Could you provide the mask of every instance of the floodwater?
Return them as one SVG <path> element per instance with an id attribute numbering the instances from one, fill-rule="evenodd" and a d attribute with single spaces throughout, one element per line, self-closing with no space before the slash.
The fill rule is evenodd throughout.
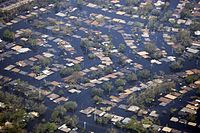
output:
<path id="1" fill-rule="evenodd" d="M 78 105 L 78 109 L 75 113 L 79 118 L 79 124 L 82 128 L 85 121 L 86 123 L 86 131 L 93 131 L 96 133 L 100 133 L 105 132 L 107 129 L 114 126 L 110 125 L 102 126 L 94 123 L 93 117 L 88 118 L 87 116 L 81 114 L 79 111 L 88 107 L 89 106 L 94 106 L 93 102 L 90 95 L 90 89 L 82 91 L 80 94 L 73 94 L 65 93 L 64 95 L 73 101 L 76 101 Z M 1 63 L 0 68 L 0 74 L 6 76 L 10 77 L 14 79 L 21 79 L 27 81 L 31 84 L 37 87 L 41 86 L 43 81 L 38 81 L 32 78 L 4 70 L 5 67 L 16 62 L 33 56 L 47 51 L 47 49 L 41 46 L 38 51 L 33 51 L 23 54 L 15 55 L 10 58 L 0 62 Z M 139 57 L 131 52 L 132 50 L 127 47 L 124 54 L 135 62 L 142 64 L 145 68 L 149 69 L 154 73 L 158 73 L 159 71 L 163 71 L 168 74 L 172 73 L 169 68 L 169 63 L 164 63 L 164 62 L 160 65 L 151 65 L 149 61 Z M 76 49 L 76 55 L 71 55 L 69 54 L 66 56 L 71 57 L 80 56 L 80 55 L 84 56 L 84 63 L 81 63 L 82 69 L 89 68 L 94 65 L 100 64 L 100 60 L 96 59 L 92 61 L 88 59 L 87 55 L 84 55 L 80 47 L 80 39 L 72 38 L 74 37 L 64 36 L 63 39 L 68 41 Z M 101 27 L 91 26 L 86 24 L 82 22 L 81 26 L 86 28 L 100 31 L 104 34 L 108 34 L 114 38 L 112 43 L 118 48 L 119 44 L 124 42 L 123 38 L 120 33 L 115 30 L 108 30 L 107 28 Z M 124 16 L 120 16 L 113 13 L 106 12 L 99 9 L 93 9 L 85 6 L 81 6 L 81 11 L 77 11 L 73 12 L 73 15 L 77 15 L 80 12 L 84 11 L 87 13 L 85 17 L 89 16 L 90 13 L 95 13 L 104 15 L 113 18 L 117 18 L 122 19 L 128 21 L 143 21 L 138 19 L 132 19 L 128 17 Z M 27 128 L 31 132 L 35 124 L 39 122 L 44 118 L 49 121 L 50 117 L 50 112 L 58 105 L 47 99 L 45 99 L 45 104 L 48 108 L 47 113 L 43 116 L 30 122 Z M 23 28 L 30 28 L 31 26 L 34 31 L 36 31 L 52 36 L 59 37 L 58 35 L 54 35 L 51 31 L 44 29 L 37 29 L 32 27 L 30 23 L 23 20 L 23 21 L 13 25 L 9 28 L 13 31 Z M 154 40 L 155 40 L 158 47 L 166 50 L 168 54 L 173 56 L 174 54 L 171 49 L 167 44 L 163 42 L 162 32 L 157 32 L 149 37 Z M 188 127 L 178 124 L 170 123 L 169 120 L 169 115 L 160 115 L 160 121 L 161 125 L 167 124 L 169 121 L 169 127 L 175 127 L 180 130 L 184 130 L 190 132 L 198 129 L 192 129 Z M 112 108 L 111 113 L 117 114 L 124 117 L 130 117 L 134 115 L 134 113 L 124 111 L 118 108 Z M 54 56 L 58 63 L 62 63 L 63 59 L 60 59 L 59 52 L 60 50 L 55 42 L 49 40 L 48 45 L 49 43 L 56 52 Z M 196 64 L 196 60 L 189 60 L 185 62 L 183 70 L 194 68 L 200 68 L 200 64 Z M 186 104 L 186 103 L 189 98 L 193 93 L 192 92 L 185 96 L 184 101 L 176 102 L 169 106 L 175 107 L 179 108 Z M 58 73 L 56 73 L 45 79 L 48 81 L 60 81 L 62 80 Z M 55 12 L 50 12 L 52 13 L 43 14 L 39 17 L 45 20 L 47 17 L 51 17 L 58 18 L 55 14 Z M 180 0 L 170 0 L 170 8 L 173 9 L 175 8 L 179 1 Z M 129 25 L 123 25 L 123 30 L 127 33 L 131 33 Z M 114 63 L 113 67 L 114 66 L 121 68 L 116 62 L 117 57 L 111 58 Z M 82 36 L 86 34 L 77 30 L 74 34 Z M 154 107 L 157 111 L 166 110 L 170 109 L 164 108 Z M 138 44 L 139 49 L 143 49 L 143 44 Z M 4 29 L 1 29 L 0 32 L 1 36 Z M 124 4 L 123 0 L 121 0 L 121 4 Z M 119 130 L 121 132 L 125 132 L 127 131 Z"/>

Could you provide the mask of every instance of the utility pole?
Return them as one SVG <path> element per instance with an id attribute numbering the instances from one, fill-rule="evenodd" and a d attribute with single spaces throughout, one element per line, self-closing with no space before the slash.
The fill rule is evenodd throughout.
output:
<path id="1" fill-rule="evenodd" d="M 96 112 L 94 114 L 94 121 L 96 121 Z M 96 107 L 95 106 L 95 111 L 96 111 Z"/>
<path id="2" fill-rule="evenodd" d="M 39 89 L 39 100 L 41 97 L 41 89 Z"/>
<path id="3" fill-rule="evenodd" d="M 135 75 L 137 70 L 135 67 L 134 67 Z"/>
<path id="4" fill-rule="evenodd" d="M 84 122 L 84 129 L 86 129 L 86 122 Z"/>

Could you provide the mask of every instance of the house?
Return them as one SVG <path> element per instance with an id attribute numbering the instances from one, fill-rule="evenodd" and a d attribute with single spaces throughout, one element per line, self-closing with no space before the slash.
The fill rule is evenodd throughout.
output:
<path id="1" fill-rule="evenodd" d="M 119 122 L 120 121 L 124 119 L 125 118 L 117 115 L 113 115 L 112 119 L 110 120 L 114 123 Z"/>
<path id="2" fill-rule="evenodd" d="M 188 125 L 196 127 L 195 126 L 198 124 L 193 122 L 192 122 L 188 122 Z"/>
<path id="3" fill-rule="evenodd" d="M 163 127 L 162 130 L 164 132 L 170 133 L 172 130 L 172 128 L 168 127 Z"/>
<path id="4" fill-rule="evenodd" d="M 68 133 L 72 130 L 65 125 L 67 124 L 64 124 L 57 129 L 63 132 Z"/>
<path id="5" fill-rule="evenodd" d="M 85 109 L 80 111 L 82 113 L 86 115 L 88 115 L 95 111 L 95 108 L 91 107 L 89 107 Z"/>
<path id="6" fill-rule="evenodd" d="M 101 117 L 106 113 L 106 112 L 96 109 L 94 109 L 96 110 L 92 113 Z"/>
<path id="7" fill-rule="evenodd" d="M 33 118 L 35 117 L 39 117 L 39 113 L 37 112 L 29 112 L 28 115 Z"/>
<path id="8" fill-rule="evenodd" d="M 6 106 L 4 103 L 0 102 L 0 108 L 5 108 Z"/>
<path id="9" fill-rule="evenodd" d="M 74 93 L 80 93 L 82 91 L 74 89 L 70 89 L 70 90 L 67 91 L 71 93 L 73 94 Z"/>
<path id="10" fill-rule="evenodd" d="M 56 103 L 64 102 L 68 100 L 69 99 L 64 97 L 60 97 L 54 100 L 52 101 Z"/>
<path id="11" fill-rule="evenodd" d="M 177 98 L 177 97 L 170 94 L 165 95 L 166 98 L 173 100 Z"/>
<path id="12" fill-rule="evenodd" d="M 126 117 L 122 122 L 124 124 L 128 124 L 131 120 L 131 119 Z"/>
<path id="13" fill-rule="evenodd" d="M 154 110 L 148 115 L 154 117 L 158 117 L 159 115 L 160 114 L 156 114 L 158 113 Z"/>
<path id="14" fill-rule="evenodd" d="M 195 54 L 199 53 L 199 50 L 197 49 L 187 47 L 186 49 L 188 53 L 189 52 L 193 54 Z"/>
<path id="15" fill-rule="evenodd" d="M 179 120 L 179 119 L 175 117 L 171 117 L 170 121 L 174 122 L 178 122 Z"/>
<path id="16" fill-rule="evenodd" d="M 12 65 L 10 65 L 6 67 L 3 69 L 8 71 L 14 68 L 16 66 Z"/>
<path id="17" fill-rule="evenodd" d="M 53 100 L 59 97 L 60 96 L 54 93 L 51 94 L 47 96 L 50 100 Z"/>
<path id="18" fill-rule="evenodd" d="M 137 106 L 131 106 L 126 110 L 133 112 L 135 112 L 136 113 L 140 108 Z"/>

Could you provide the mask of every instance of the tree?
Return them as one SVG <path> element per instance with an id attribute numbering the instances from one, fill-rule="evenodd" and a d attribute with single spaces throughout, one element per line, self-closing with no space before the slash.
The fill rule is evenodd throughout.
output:
<path id="1" fill-rule="evenodd" d="M 144 69 L 142 70 L 141 70 L 138 72 L 138 76 L 143 79 L 145 79 L 149 78 L 151 73 L 150 72 L 148 69 Z"/>
<path id="2" fill-rule="evenodd" d="M 37 40 L 32 38 L 31 37 L 28 41 L 28 45 L 29 43 L 33 49 L 34 48 L 35 49 L 37 45 Z"/>
<path id="3" fill-rule="evenodd" d="M 47 107 L 43 104 L 39 104 L 38 107 L 38 109 L 36 111 L 41 114 L 44 114 L 46 111 Z"/>
<path id="4" fill-rule="evenodd" d="M 160 16 L 160 11 L 157 9 L 153 9 L 151 13 L 151 14 L 156 16 Z"/>
<path id="5" fill-rule="evenodd" d="M 47 132 L 52 133 L 54 133 L 57 128 L 56 124 L 54 123 L 47 123 Z"/>
<path id="6" fill-rule="evenodd" d="M 120 65 L 124 65 L 126 63 L 126 59 L 125 61 L 123 57 L 119 57 L 118 60 L 118 64 Z"/>
<path id="7" fill-rule="evenodd" d="M 37 125 L 39 126 L 36 126 L 35 131 L 35 133 L 48 133 L 46 132 L 50 133 L 54 133 L 57 128 L 56 124 L 55 123 L 51 123 L 47 122 L 49 123 L 41 123 Z"/>
<path id="8" fill-rule="evenodd" d="M 51 58 L 46 57 L 41 59 L 40 58 L 39 62 L 41 65 L 45 67 L 51 64 L 52 60 Z"/>
<path id="9" fill-rule="evenodd" d="M 187 115 L 187 120 L 190 122 L 196 122 L 196 115 L 194 114 L 189 113 L 188 117 Z"/>
<path id="10" fill-rule="evenodd" d="M 126 4 L 130 6 L 131 5 L 138 5 L 140 1 L 138 0 L 125 0 Z"/>
<path id="11" fill-rule="evenodd" d="M 185 30 L 182 30 L 178 32 L 176 38 L 177 40 L 181 45 L 186 47 L 191 45 L 191 41 L 190 32 Z"/>
<path id="12" fill-rule="evenodd" d="M 121 43 L 119 46 L 118 51 L 122 53 L 124 53 L 126 46 L 125 44 Z"/>
<path id="13" fill-rule="evenodd" d="M 128 99 L 129 106 L 130 105 L 137 105 L 143 107 L 145 106 L 143 105 L 150 106 L 151 104 L 157 96 L 161 93 L 165 93 L 169 91 L 170 89 L 175 88 L 176 84 L 173 82 L 162 82 L 164 83 L 159 84 L 161 83 L 156 83 L 150 86 L 149 86 L 143 91 L 137 95 L 136 94 L 132 94 Z"/>
<path id="14" fill-rule="evenodd" d="M 73 65 L 73 70 L 76 71 L 80 71 L 81 69 L 81 68 L 80 64 L 77 64 Z"/>
<path id="15" fill-rule="evenodd" d="M 91 42 L 87 39 L 81 39 L 80 47 L 83 49 L 85 53 L 88 53 L 88 49 L 91 45 Z"/>
<path id="16" fill-rule="evenodd" d="M 130 105 L 132 105 L 136 103 L 137 101 L 137 97 L 135 93 L 131 94 L 131 95 L 128 99 L 129 106 Z"/>
<path id="17" fill-rule="evenodd" d="M 123 92 L 124 88 L 122 86 L 118 86 L 120 87 L 117 87 L 117 91 L 119 92 Z"/>
<path id="18" fill-rule="evenodd" d="M 149 118 L 149 117 L 145 117 L 141 120 L 142 124 L 147 124 L 152 125 L 153 123 L 152 119 Z"/>
<path id="19" fill-rule="evenodd" d="M 180 61 L 175 61 L 170 64 L 170 68 L 173 70 L 179 70 L 183 68 L 182 62 Z"/>
<path id="20" fill-rule="evenodd" d="M 83 0 L 77 0 L 77 5 L 80 6 L 83 2 Z"/>
<path id="21" fill-rule="evenodd" d="M 90 53 L 89 55 L 88 53 L 88 58 L 91 59 L 97 58 L 96 57 L 96 55 L 92 53 Z"/>
<path id="22" fill-rule="evenodd" d="M 190 31 L 192 31 L 193 32 L 198 30 L 199 28 L 200 30 L 200 20 L 198 19 L 199 20 L 194 20 L 190 26 L 189 25 Z"/>
<path id="23" fill-rule="evenodd" d="M 103 90 L 109 93 L 110 95 L 110 91 L 111 91 L 113 87 L 112 86 L 112 82 L 104 82 L 102 85 Z"/>
<path id="24" fill-rule="evenodd" d="M 69 101 L 65 103 L 64 106 L 67 111 L 74 111 L 77 107 L 77 103 L 74 101 Z"/>
<path id="25" fill-rule="evenodd" d="M 7 31 L 6 29 L 3 33 L 3 39 L 6 41 L 14 41 L 15 37 L 15 36 L 14 32 L 11 32 L 11 31 L 7 29 Z"/>
<path id="26" fill-rule="evenodd" d="M 62 118 L 63 118 L 67 110 L 66 110 L 64 106 L 57 106 L 53 111 L 51 115 L 51 119 L 52 121 L 60 123 Z"/>
<path id="27" fill-rule="evenodd" d="M 62 90 L 59 90 L 58 93 L 60 95 L 64 95 L 66 93 Z"/>
<path id="28" fill-rule="evenodd" d="M 71 75 L 74 71 L 74 69 L 69 67 L 65 68 L 64 68 L 60 70 L 60 74 L 62 78 L 63 77 Z"/>
<path id="29" fill-rule="evenodd" d="M 93 97 L 94 102 L 97 104 L 101 103 L 103 100 L 102 98 L 96 95 Z"/>
<path id="30" fill-rule="evenodd" d="M 157 29 L 159 26 L 158 20 L 154 18 L 155 19 L 151 18 L 153 19 L 149 19 L 149 21 L 147 25 L 149 29 L 153 30 L 157 30 Z"/>
<path id="31" fill-rule="evenodd" d="M 199 96 L 200 94 L 200 87 L 199 85 L 196 89 L 196 92 Z"/>
<path id="32" fill-rule="evenodd" d="M 183 19 L 187 18 L 191 18 L 192 14 L 190 10 L 186 9 L 183 9 L 180 14 L 180 17 Z"/>
<path id="33" fill-rule="evenodd" d="M 144 47 L 147 52 L 151 53 L 151 54 L 155 52 L 157 48 L 155 44 L 153 43 L 149 43 L 144 46 Z"/>
<path id="34" fill-rule="evenodd" d="M 117 87 L 122 86 L 124 86 L 126 83 L 127 82 L 123 79 L 117 79 L 115 82 L 115 84 Z"/>
<path id="35" fill-rule="evenodd" d="M 100 124 L 104 125 L 108 124 L 109 119 L 105 117 L 98 117 L 96 120 L 97 123 Z"/>
<path id="36" fill-rule="evenodd" d="M 35 73 L 39 73 L 41 69 L 41 67 L 37 65 L 36 65 L 32 67 L 32 69 Z"/>
<path id="37" fill-rule="evenodd" d="M 135 73 L 131 73 L 126 76 L 126 80 L 129 82 L 135 81 L 139 80 L 137 79 L 137 75 Z"/>
<path id="38" fill-rule="evenodd" d="M 151 57 L 155 59 L 159 59 L 163 57 L 163 55 L 161 51 L 158 51 L 154 52 L 152 55 L 151 53 Z"/>
<path id="39" fill-rule="evenodd" d="M 173 12 L 170 10 L 167 11 L 163 14 L 161 19 L 159 20 L 162 22 L 167 22 L 168 21 L 170 17 Z"/>
<path id="40" fill-rule="evenodd" d="M 96 96 L 94 95 L 101 96 L 102 95 L 104 91 L 102 89 L 98 88 L 92 88 L 91 91 L 92 96 Z"/>
<path id="41" fill-rule="evenodd" d="M 137 121 L 138 120 L 134 117 L 132 117 L 130 121 L 126 124 L 125 123 L 125 128 L 129 129 L 130 130 L 135 131 L 139 133 L 144 133 L 145 131 L 145 129 L 143 127 L 141 122 Z"/>
<path id="42" fill-rule="evenodd" d="M 174 49 L 175 53 L 180 54 L 182 54 L 183 53 L 185 49 L 184 46 L 183 46 L 180 44 L 176 45 L 176 47 Z"/>
<path id="43" fill-rule="evenodd" d="M 186 83 L 190 84 L 193 83 L 199 79 L 200 79 L 200 74 L 193 74 L 195 75 L 190 75 L 185 78 Z"/>
<path id="44" fill-rule="evenodd" d="M 148 2 L 142 7 L 140 7 L 140 13 L 144 15 L 146 15 L 151 12 L 152 8 L 153 10 L 153 6 L 152 2 L 148 1 L 150 2 Z"/>
<path id="45" fill-rule="evenodd" d="M 104 74 L 109 74 L 113 72 L 113 68 L 111 67 L 105 67 L 103 71 L 106 73 Z"/>
<path id="46" fill-rule="evenodd" d="M 183 10 L 181 11 L 180 16 L 182 19 L 189 18 L 193 17 L 192 16 L 192 14 L 191 10 L 194 9 L 195 5 L 193 2 L 189 2 L 191 3 L 186 3 L 186 4 Z"/>
<path id="47" fill-rule="evenodd" d="M 73 116 L 65 116 L 64 118 L 64 122 L 65 122 L 67 126 L 69 126 L 73 128 L 77 126 L 75 125 L 77 125 L 79 120 L 77 116 L 75 115 L 71 115 Z"/>
<path id="48" fill-rule="evenodd" d="M 107 133 L 118 133 L 116 129 L 112 128 L 111 128 L 107 130 Z"/>

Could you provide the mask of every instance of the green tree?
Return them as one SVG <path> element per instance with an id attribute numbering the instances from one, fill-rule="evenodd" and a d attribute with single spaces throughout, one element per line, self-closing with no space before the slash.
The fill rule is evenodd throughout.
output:
<path id="1" fill-rule="evenodd" d="M 53 59 L 49 58 L 45 57 L 46 58 L 41 58 L 39 61 L 40 64 L 45 67 L 51 64 L 52 60 Z"/>
<path id="2" fill-rule="evenodd" d="M 35 73 L 39 73 L 41 69 L 41 67 L 37 65 L 36 65 L 32 67 L 32 69 Z"/>
<path id="3" fill-rule="evenodd" d="M 124 53 L 126 46 L 125 44 L 121 43 L 119 46 L 118 51 L 122 53 Z"/>
<path id="4" fill-rule="evenodd" d="M 117 79 L 115 82 L 115 84 L 118 88 L 119 86 L 123 86 L 127 83 L 126 82 L 125 80 L 120 78 L 121 79 Z"/>
<path id="5" fill-rule="evenodd" d="M 106 92 L 108 92 L 110 94 L 111 91 L 113 87 L 112 86 L 112 82 L 104 82 L 102 85 L 102 89 Z"/>
<path id="6" fill-rule="evenodd" d="M 71 75 L 74 71 L 74 69 L 69 67 L 65 68 L 64 68 L 60 70 L 60 74 L 62 78 L 63 77 Z"/>
<path id="7" fill-rule="evenodd" d="M 145 131 L 144 127 L 143 127 L 141 122 L 137 121 L 138 120 L 134 117 L 132 117 L 130 121 L 126 124 L 125 123 L 125 128 L 129 129 L 130 130 L 135 131 L 139 133 L 144 133 Z"/>
<path id="8" fill-rule="evenodd" d="M 64 106 L 57 106 L 53 111 L 51 115 L 51 119 L 52 121 L 60 123 L 61 121 L 61 120 L 64 116 L 67 111 Z"/>
<path id="9" fill-rule="evenodd" d="M 131 5 L 138 5 L 140 1 L 138 0 L 125 0 L 126 4 L 130 6 Z"/>
<path id="10" fill-rule="evenodd" d="M 119 86 L 118 88 L 117 86 L 117 91 L 119 92 L 123 92 L 124 89 L 123 86 Z"/>
<path id="11" fill-rule="evenodd" d="M 39 104 L 38 107 L 38 109 L 36 111 L 41 114 L 44 114 L 46 111 L 47 107 L 43 104 Z"/>
<path id="12" fill-rule="evenodd" d="M 143 79 L 146 79 L 150 77 L 151 72 L 147 69 L 142 69 L 144 70 L 140 70 L 138 73 L 138 76 Z"/>
<path id="13" fill-rule="evenodd" d="M 35 131 L 35 133 L 48 133 L 46 132 L 50 133 L 54 133 L 57 128 L 56 124 L 55 123 L 51 123 L 47 122 L 49 123 L 41 123 L 37 125 L 39 126 L 36 126 Z"/>
<path id="14" fill-rule="evenodd" d="M 37 40 L 32 38 L 31 37 L 28 41 L 28 45 L 29 43 L 32 48 L 36 48 L 37 44 Z"/>
<path id="15" fill-rule="evenodd" d="M 78 105 L 77 104 L 75 101 L 69 101 L 65 103 L 64 106 L 67 111 L 75 111 Z"/>
<path id="16" fill-rule="evenodd" d="M 3 39 L 6 41 L 14 41 L 15 37 L 15 36 L 14 32 L 11 31 L 7 29 L 7 31 L 6 29 L 3 33 Z"/>
<path id="17" fill-rule="evenodd" d="M 126 80 L 129 82 L 135 81 L 139 80 L 137 79 L 137 75 L 135 73 L 131 73 L 126 76 Z"/>
<path id="18" fill-rule="evenodd" d="M 92 96 L 96 96 L 94 95 L 101 96 L 102 95 L 104 91 L 102 89 L 98 88 L 92 88 L 91 91 Z"/>
<path id="19" fill-rule="evenodd" d="M 195 114 L 190 114 L 187 116 L 187 120 L 190 122 L 196 122 L 196 118 L 197 118 Z"/>
<path id="20" fill-rule="evenodd" d="M 182 30 L 178 32 L 176 38 L 177 40 L 181 45 L 186 47 L 191 45 L 191 41 L 190 32 L 185 30 Z"/>
<path id="21" fill-rule="evenodd" d="M 180 61 L 175 61 L 170 64 L 170 68 L 173 70 L 179 70 L 183 68 L 182 62 Z"/>
<path id="22" fill-rule="evenodd" d="M 193 32 L 198 30 L 199 28 L 200 30 L 200 20 L 198 18 L 197 20 L 193 20 L 192 24 L 188 27 L 191 29 L 189 30 Z"/>
<path id="23" fill-rule="evenodd" d="M 73 116 L 65 116 L 64 118 L 64 122 L 65 122 L 67 126 L 69 126 L 73 128 L 77 126 L 79 120 L 77 116 L 75 115 L 71 115 Z"/>
<path id="24" fill-rule="evenodd" d="M 95 95 L 93 98 L 94 102 L 97 104 L 101 103 L 103 100 L 100 96 Z"/>
<path id="25" fill-rule="evenodd" d="M 153 123 L 152 119 L 149 118 L 149 117 L 145 117 L 141 120 L 142 124 L 147 124 L 152 125 Z"/>
<path id="26" fill-rule="evenodd" d="M 153 43 L 149 43 L 144 46 L 144 47 L 147 52 L 151 53 L 151 54 L 155 52 L 157 48 L 155 44 Z"/>
<path id="27" fill-rule="evenodd" d="M 62 90 L 59 90 L 58 93 L 58 95 L 64 95 L 66 93 Z"/>

